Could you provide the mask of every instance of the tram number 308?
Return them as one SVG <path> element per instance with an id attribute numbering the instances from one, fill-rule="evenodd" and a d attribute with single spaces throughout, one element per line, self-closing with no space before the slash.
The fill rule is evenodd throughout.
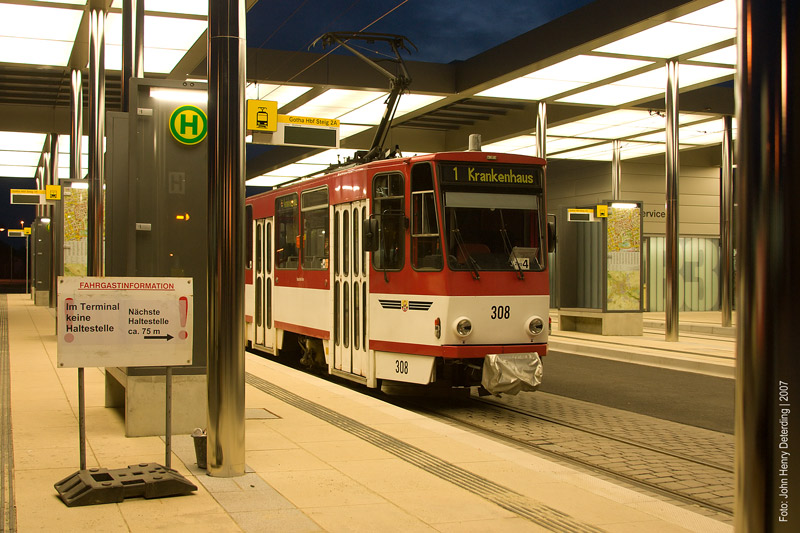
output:
<path id="1" fill-rule="evenodd" d="M 491 306 L 491 319 L 496 320 L 504 320 L 510 318 L 510 306 L 504 306 Z"/>
<path id="2" fill-rule="evenodd" d="M 408 374 L 409 372 L 409 365 L 408 361 L 400 360 L 396 360 L 396 373 L 399 374 Z"/>

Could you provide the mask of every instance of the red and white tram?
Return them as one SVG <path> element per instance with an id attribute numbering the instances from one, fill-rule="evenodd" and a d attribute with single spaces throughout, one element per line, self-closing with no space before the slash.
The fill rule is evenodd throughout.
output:
<path id="1" fill-rule="evenodd" d="M 546 353 L 549 325 L 548 241 L 553 240 L 545 214 L 545 160 L 519 155 L 470 151 L 385 159 L 343 169 L 248 198 L 246 202 L 252 249 L 246 277 L 246 312 L 248 345 L 253 350 L 270 354 L 296 350 L 306 364 L 326 367 L 328 372 L 376 387 L 384 380 L 425 384 L 442 382 L 455 386 L 480 385 L 486 356 L 512 362 L 501 369 L 515 380 L 519 371 L 542 373 L 538 358 Z"/>

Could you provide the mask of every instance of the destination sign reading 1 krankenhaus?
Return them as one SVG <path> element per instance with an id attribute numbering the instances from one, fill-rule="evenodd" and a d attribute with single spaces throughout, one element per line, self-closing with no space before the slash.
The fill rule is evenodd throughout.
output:
<path id="1" fill-rule="evenodd" d="M 58 367 L 174 366 L 191 364 L 193 335 L 193 293 L 192 278 L 76 277 L 58 277 Z"/>
<path id="2" fill-rule="evenodd" d="M 505 165 L 458 163 L 460 164 L 441 163 L 440 168 L 442 182 L 452 184 L 492 185 L 500 187 L 505 186 L 516 186 L 542 188 L 542 174 L 540 169 L 532 167 Z"/>

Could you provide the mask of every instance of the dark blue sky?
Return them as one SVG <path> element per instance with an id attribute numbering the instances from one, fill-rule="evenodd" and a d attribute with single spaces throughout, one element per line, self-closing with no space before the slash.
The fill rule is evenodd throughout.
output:
<path id="1" fill-rule="evenodd" d="M 364 31 L 405 35 L 419 49 L 405 59 L 445 63 L 467 59 L 591 2 L 590 0 L 287 0 L 278 2 L 261 0 L 247 14 L 247 47 L 253 47 L 294 51 L 305 51 L 314 39 L 326 32 L 339 31 Z"/>

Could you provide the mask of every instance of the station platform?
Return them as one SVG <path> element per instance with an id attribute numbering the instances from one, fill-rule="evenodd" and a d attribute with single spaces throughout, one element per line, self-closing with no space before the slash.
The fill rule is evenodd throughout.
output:
<path id="1" fill-rule="evenodd" d="M 626 487 L 510 445 L 392 405 L 247 353 L 246 358 L 246 475 L 234 478 L 212 478 L 196 466 L 193 444 L 189 435 L 174 435 L 172 466 L 199 488 L 191 495 L 149 500 L 133 498 L 120 503 L 66 508 L 52 485 L 79 469 L 76 369 L 58 369 L 53 311 L 33 304 L 27 295 L 0 295 L 0 356 L 8 361 L 0 367 L 8 375 L 2 379 L 10 393 L 10 427 L 5 429 L 13 439 L 10 485 L 4 480 L 4 501 L 15 502 L 14 528 L 18 531 L 125 531 L 258 532 L 374 531 L 507 532 L 526 531 L 613 532 L 731 532 L 732 526 L 655 496 Z M 555 321 L 552 349 L 590 354 L 605 345 L 602 357 L 635 359 L 641 351 L 643 364 L 685 365 L 698 372 L 733 367 L 733 337 L 696 330 L 713 322 L 713 317 L 698 317 L 676 344 L 659 340 L 658 313 L 645 318 L 646 335 L 634 339 L 559 332 Z M 121 468 L 140 463 L 164 463 L 164 440 L 158 437 L 125 438 L 121 412 L 104 406 L 104 370 L 86 368 L 87 467 Z"/>

